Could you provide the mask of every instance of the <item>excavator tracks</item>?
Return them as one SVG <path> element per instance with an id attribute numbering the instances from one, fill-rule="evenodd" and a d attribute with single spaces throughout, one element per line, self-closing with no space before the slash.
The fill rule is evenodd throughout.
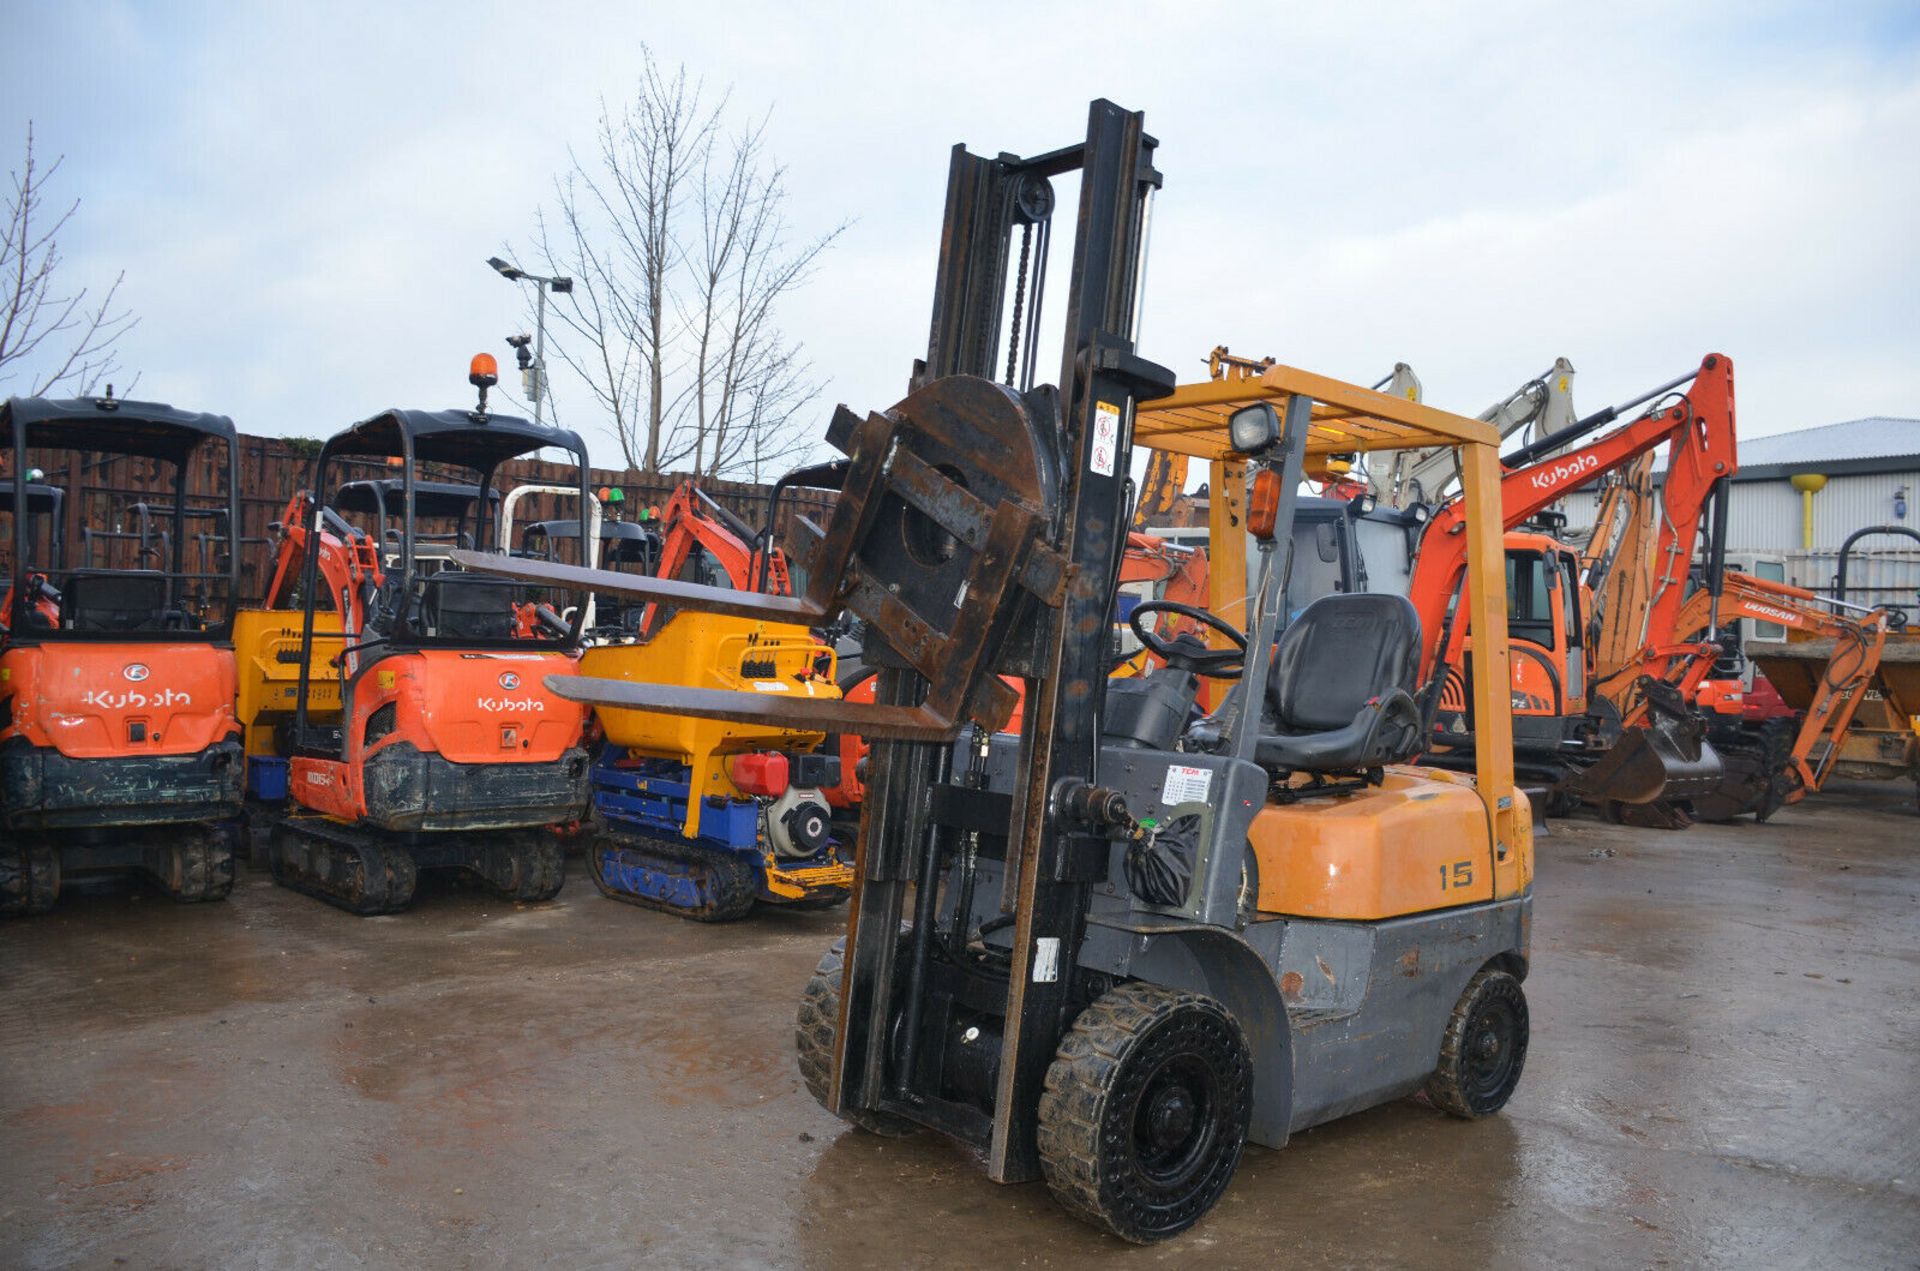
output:
<path id="1" fill-rule="evenodd" d="M 735 851 L 697 846 L 629 832 L 604 831 L 585 844 L 585 857 L 595 886 L 609 898 L 703 922 L 729 922 L 744 917 L 753 907 L 758 889 L 754 868 Z"/>
<path id="2" fill-rule="evenodd" d="M 45 913 L 52 908 L 58 896 L 61 878 L 59 853 L 51 844 L 20 836 L 0 849 L 0 916 L 21 916 Z"/>
<path id="3" fill-rule="evenodd" d="M 153 841 L 144 846 L 144 874 L 172 899 L 188 903 L 225 899 L 235 882 L 235 845 L 238 835 L 233 825 L 218 823 L 156 833 Z"/>
<path id="4" fill-rule="evenodd" d="M 124 839 L 119 843 L 62 843 L 48 837 L 21 835 L 0 847 L 0 916 L 20 916 L 46 913 L 56 905 L 63 883 L 71 877 L 113 874 L 136 874 L 176 901 L 191 903 L 221 900 L 231 892 L 235 877 L 234 853 L 239 834 L 232 822 L 184 826 L 133 826 L 114 831 Z"/>
<path id="5" fill-rule="evenodd" d="M 459 869 L 473 876 L 494 893 L 518 902 L 537 903 L 553 899 L 564 882 L 564 852 L 559 839 L 543 828 L 445 834 L 444 841 L 410 844 L 319 817 L 299 816 L 283 821 L 273 829 L 267 857 L 275 882 L 364 917 L 396 912 L 411 904 L 421 869 Z"/>

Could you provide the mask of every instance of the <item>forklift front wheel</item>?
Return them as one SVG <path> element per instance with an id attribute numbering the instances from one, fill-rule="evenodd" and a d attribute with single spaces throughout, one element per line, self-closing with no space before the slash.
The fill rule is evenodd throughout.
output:
<path id="1" fill-rule="evenodd" d="M 845 936 L 835 940 L 817 964 L 816 970 L 804 989 L 796 1021 L 795 1041 L 798 1065 L 809 1092 L 824 1108 L 829 1106 L 832 1065 L 844 963 Z M 837 1114 L 857 1128 L 884 1137 L 905 1137 L 920 1128 L 914 1122 L 873 1110 L 848 1110 Z M 900 939 L 906 940 L 905 928 Z"/>
<path id="2" fill-rule="evenodd" d="M 1488 966 L 1473 976 L 1454 1008 L 1443 1037 L 1437 1068 L 1429 1078 L 1425 1091 L 1430 1101 L 1443 1112 L 1465 1119 L 1476 1119 L 1499 1111 L 1511 1097 L 1523 1070 L 1529 1039 L 1529 1011 L 1519 980 L 1507 972 Z"/>
<path id="3" fill-rule="evenodd" d="M 1234 1174 L 1246 1140 L 1252 1105 L 1252 1062 L 1241 1027 L 1221 1005 L 1205 995 L 1134 981 L 1112 989 L 1082 1011 L 1062 1041 L 1047 1075 L 1038 1110 L 1038 1145 L 1044 1174 L 1055 1199 L 1073 1215 L 1137 1244 L 1166 1239 L 1192 1226 L 1216 1203 Z"/>

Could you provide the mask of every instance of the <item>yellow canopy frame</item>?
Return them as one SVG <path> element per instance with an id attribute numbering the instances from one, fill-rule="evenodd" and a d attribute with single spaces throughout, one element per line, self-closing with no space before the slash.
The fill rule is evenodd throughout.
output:
<path id="1" fill-rule="evenodd" d="M 1285 418 L 1289 400 L 1299 395 L 1311 401 L 1312 428 L 1306 444 L 1307 471 L 1324 473 L 1335 460 L 1367 452 L 1444 447 L 1456 452 L 1462 477 L 1468 551 L 1465 596 L 1470 627 L 1477 786 L 1488 814 L 1497 865 L 1515 862 L 1515 849 L 1532 827 L 1518 825 L 1514 795 L 1510 649 L 1508 636 L 1498 430 L 1488 423 L 1293 367 L 1242 363 L 1243 373 L 1179 386 L 1171 395 L 1137 407 L 1134 444 L 1208 460 L 1211 464 L 1209 521 L 1212 610 L 1234 626 L 1246 628 L 1245 462 L 1231 450 L 1226 424 L 1235 409 L 1267 401 Z"/>

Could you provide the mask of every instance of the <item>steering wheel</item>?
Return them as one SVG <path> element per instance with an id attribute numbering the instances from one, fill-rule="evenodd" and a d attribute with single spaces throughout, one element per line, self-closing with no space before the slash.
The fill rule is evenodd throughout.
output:
<path id="1" fill-rule="evenodd" d="M 1164 600 L 1149 600 L 1136 605 L 1129 617 L 1128 624 L 1134 635 L 1147 650 L 1171 667 L 1209 678 L 1236 679 L 1242 674 L 1248 641 L 1245 634 L 1210 612 L 1182 603 Z M 1160 613 L 1169 613 L 1195 621 L 1225 637 L 1235 647 L 1210 650 L 1186 633 L 1170 641 L 1162 638 L 1157 631 L 1144 625 L 1143 618 Z"/>

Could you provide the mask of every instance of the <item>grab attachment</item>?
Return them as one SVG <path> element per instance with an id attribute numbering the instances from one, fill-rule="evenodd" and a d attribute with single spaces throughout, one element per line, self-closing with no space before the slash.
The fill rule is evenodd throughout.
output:
<path id="1" fill-rule="evenodd" d="M 925 699 L 915 706 L 787 700 L 775 692 L 748 693 L 567 675 L 548 677 L 549 688 L 570 700 L 738 722 L 823 727 L 876 739 L 923 741 L 952 739 L 969 720 L 995 731 L 1007 724 L 1018 698 L 994 671 L 1026 595 L 1044 610 L 1061 607 L 1069 576 L 1064 557 L 1049 541 L 1060 490 L 1048 439 L 1059 429 L 1057 398 L 1047 387 L 1023 393 L 972 376 L 949 376 L 920 387 L 890 410 L 860 418 L 841 406 L 828 431 L 828 440 L 850 457 L 844 487 L 823 530 L 801 521 L 794 557 L 807 560 L 807 595 L 780 597 L 464 550 L 450 554 L 460 567 L 533 583 L 558 584 L 694 610 L 814 627 L 847 610 L 928 683 Z"/>

